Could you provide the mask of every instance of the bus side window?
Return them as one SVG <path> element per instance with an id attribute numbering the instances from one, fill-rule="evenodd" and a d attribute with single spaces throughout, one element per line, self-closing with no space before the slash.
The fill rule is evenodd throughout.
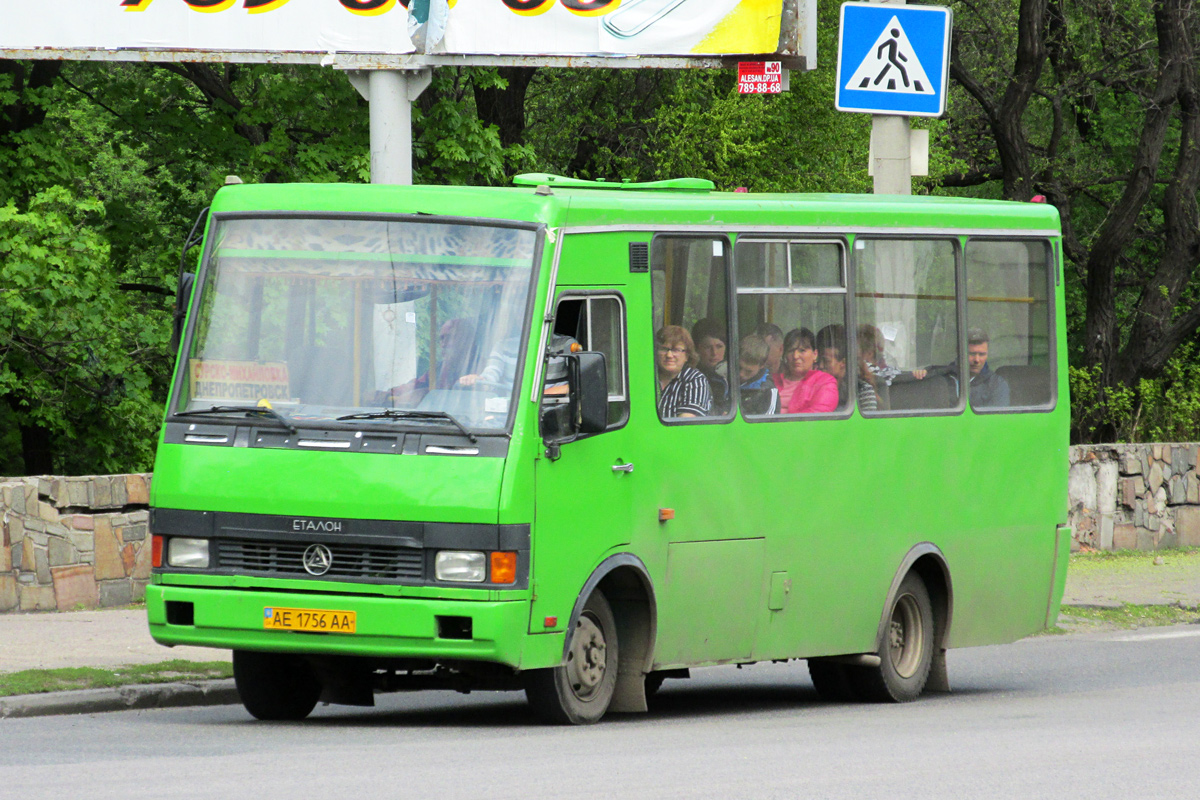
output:
<path id="1" fill-rule="evenodd" d="M 1048 243 L 1041 241 L 1012 241 L 973 239 L 968 242 L 965 252 L 967 295 L 967 346 L 971 377 L 970 404 L 974 410 L 995 411 L 1004 408 L 1046 408 L 1053 404 L 1051 297 L 1051 253 Z"/>
<path id="2" fill-rule="evenodd" d="M 625 316 L 623 301 L 619 295 L 591 295 L 584 297 L 567 297 L 560 300 L 556 309 L 553 335 L 548 348 L 550 360 L 547 366 L 544 403 L 558 402 L 558 389 L 564 379 L 556 365 L 553 352 L 567 350 L 574 341 L 584 350 L 603 353 L 605 357 L 608 386 L 608 429 L 619 427 L 628 419 L 629 407 L 627 386 Z"/>
<path id="3" fill-rule="evenodd" d="M 804 414 L 849 412 L 852 403 L 853 371 L 848 366 L 852 357 L 845 329 L 847 303 L 845 243 L 839 239 L 809 239 L 755 238 L 749 235 L 738 237 L 735 253 L 739 336 L 738 353 L 747 357 L 739 366 L 739 397 L 743 415 L 751 417 L 772 414 Z M 767 355 L 761 365 L 754 354 L 765 346 Z"/>
<path id="4" fill-rule="evenodd" d="M 655 339 L 653 357 L 655 368 L 656 405 L 661 419 L 713 418 L 730 419 L 732 398 L 731 377 L 737 378 L 729 327 L 727 277 L 730 248 L 725 236 L 672 236 L 655 236 L 651 249 L 651 275 Z"/>
<path id="5" fill-rule="evenodd" d="M 855 243 L 857 264 L 856 291 L 859 328 L 856 337 L 865 359 L 863 369 L 873 378 L 878 402 L 875 413 L 860 402 L 860 410 L 867 415 L 888 411 L 952 410 L 959 407 L 961 375 L 956 290 L 956 243 L 952 240 L 891 239 L 859 238 Z"/>

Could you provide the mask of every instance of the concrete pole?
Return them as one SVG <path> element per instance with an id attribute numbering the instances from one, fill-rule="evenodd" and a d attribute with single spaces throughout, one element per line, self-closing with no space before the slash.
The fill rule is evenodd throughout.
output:
<path id="1" fill-rule="evenodd" d="M 873 115 L 871 140 L 873 155 L 873 191 L 877 194 L 912 195 L 910 128 L 907 116 Z M 906 0 L 870 0 L 884 4 L 904 5 Z"/>
<path id="2" fill-rule="evenodd" d="M 412 185 L 412 141 L 411 102 L 409 98 L 409 76 L 404 70 L 372 70 L 369 75 L 369 114 L 371 165 L 371 183 Z"/>

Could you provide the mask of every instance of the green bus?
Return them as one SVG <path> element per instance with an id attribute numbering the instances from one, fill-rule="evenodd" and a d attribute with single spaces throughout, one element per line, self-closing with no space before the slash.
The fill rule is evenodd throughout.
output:
<path id="1" fill-rule="evenodd" d="M 264 720 L 306 718 L 318 701 L 371 706 L 377 692 L 430 688 L 524 690 L 539 718 L 558 723 L 594 723 L 607 712 L 642 712 L 662 681 L 701 666 L 806 659 L 814 685 L 824 698 L 900 701 L 947 689 L 946 648 L 1014 641 L 1054 624 L 1062 594 L 1071 533 L 1066 524 L 1068 416 L 1060 228 L 1056 209 L 1044 204 L 920 197 L 722 193 L 701 179 L 618 185 L 531 173 L 508 188 L 360 185 L 231 185 L 220 189 L 202 222 L 203 248 L 194 283 L 181 282 L 178 364 L 156 456 L 152 494 L 153 572 L 146 596 L 150 631 L 158 643 L 232 649 L 236 686 L 249 713 Z"/>

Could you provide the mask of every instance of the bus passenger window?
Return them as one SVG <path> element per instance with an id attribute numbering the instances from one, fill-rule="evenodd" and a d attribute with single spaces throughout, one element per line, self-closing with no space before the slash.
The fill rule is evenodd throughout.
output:
<path id="1" fill-rule="evenodd" d="M 728 243 L 724 237 L 659 236 L 653 240 L 651 255 L 651 272 L 653 299 L 655 387 L 659 415 L 663 420 L 708 417 L 729 418 L 732 403 L 731 370 L 732 355 L 726 286 Z"/>
<path id="2" fill-rule="evenodd" d="M 991 411 L 1011 407 L 1048 407 L 1053 401 L 1050 286 L 1051 250 L 1045 241 L 1010 241 L 974 239 L 968 242 L 965 252 L 968 304 L 967 356 L 970 374 L 970 405 L 974 410 Z"/>
<path id="3" fill-rule="evenodd" d="M 743 415 L 832 413 L 849 410 L 853 378 L 846 365 L 849 354 L 844 329 L 846 316 L 845 249 L 841 240 L 794 240 L 739 238 L 735 252 L 739 330 L 739 356 L 747 356 L 744 369 L 739 369 L 739 397 Z M 763 365 L 775 394 L 763 394 L 763 376 L 758 372 L 756 353 L 765 349 Z"/>
<path id="4" fill-rule="evenodd" d="M 955 269 L 955 243 L 951 240 L 899 240 L 859 238 L 855 244 L 858 267 L 856 292 L 859 326 L 856 339 L 864 361 L 856 370 L 871 376 L 871 392 L 860 393 L 860 412 L 872 414 L 871 401 L 875 401 L 876 411 L 948 410 L 958 407 L 960 372 Z"/>

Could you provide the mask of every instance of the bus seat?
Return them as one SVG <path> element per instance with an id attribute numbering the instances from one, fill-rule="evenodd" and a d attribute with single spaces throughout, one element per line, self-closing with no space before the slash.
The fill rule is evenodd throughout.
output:
<path id="1" fill-rule="evenodd" d="M 1038 365 L 1012 365 L 996 368 L 996 374 L 1007 382 L 1010 389 L 1010 405 L 1015 407 L 1047 405 L 1050 401 L 1049 367 Z"/>
<path id="2" fill-rule="evenodd" d="M 929 374 L 924 380 L 895 380 L 889 388 L 890 410 L 940 409 L 953 407 L 958 399 L 953 377 L 946 374 Z"/>

